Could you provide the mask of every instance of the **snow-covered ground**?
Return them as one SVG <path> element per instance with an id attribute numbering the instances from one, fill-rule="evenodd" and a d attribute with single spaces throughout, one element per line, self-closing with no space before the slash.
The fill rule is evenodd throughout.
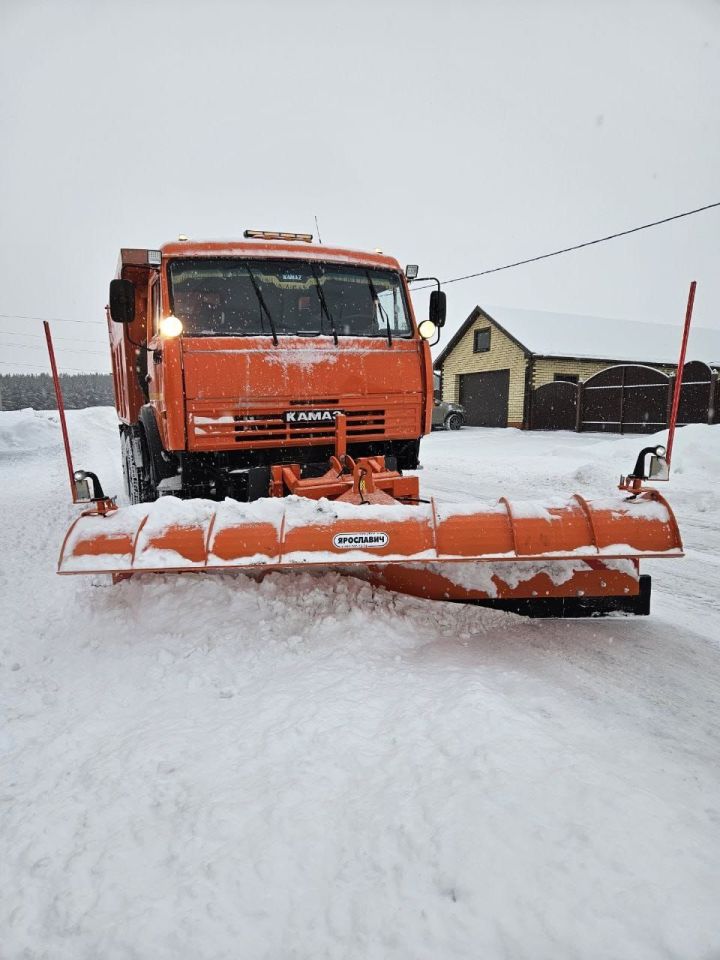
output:
<path id="1" fill-rule="evenodd" d="M 60 578 L 53 573 L 61 538 L 76 509 L 69 505 L 56 414 L 0 413 L 0 501 L 2 512 L 2 639 L 0 643 L 0 957 L 9 960 L 336 958 L 513 958 L 703 958 L 720 957 L 720 496 L 720 427 L 688 427 L 679 433 L 673 481 L 667 490 L 686 540 L 687 558 L 644 564 L 655 577 L 651 618 L 532 622 L 493 611 L 390 595 L 337 575 L 273 574 L 259 584 L 244 576 L 148 576 L 113 586 L 99 578 Z M 608 492 L 646 439 L 465 429 L 458 434 L 434 434 L 423 442 L 422 490 L 447 499 Z M 69 415 L 77 464 L 98 471 L 108 490 L 121 489 L 115 412 L 99 408 Z"/>

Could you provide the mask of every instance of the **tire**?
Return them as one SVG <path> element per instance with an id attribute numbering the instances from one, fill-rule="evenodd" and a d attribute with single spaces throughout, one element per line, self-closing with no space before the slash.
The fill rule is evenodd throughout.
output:
<path id="1" fill-rule="evenodd" d="M 157 490 L 161 481 L 172 477 L 176 477 L 178 472 L 178 464 L 176 458 L 170 456 L 164 451 L 153 408 L 146 405 L 140 411 L 138 428 L 142 436 L 143 448 L 143 454 L 148 453 L 144 461 L 151 484 Z"/>
<path id="2" fill-rule="evenodd" d="M 143 430 L 138 426 L 132 426 L 123 430 L 121 434 L 121 441 L 124 479 L 126 491 L 131 504 L 151 502 L 157 498 L 157 493 L 153 485 L 149 468 L 149 456 Z"/>
<path id="3" fill-rule="evenodd" d="M 396 457 L 397 469 L 401 471 L 408 470 L 414 470 L 418 468 L 419 460 L 419 453 L 420 439 L 415 440 L 401 441 L 395 441 L 391 447 L 392 453 L 390 455 Z"/>
<path id="4" fill-rule="evenodd" d="M 460 413 L 455 412 L 448 415 L 445 420 L 445 428 L 448 430 L 459 430 L 463 425 L 464 420 Z"/>

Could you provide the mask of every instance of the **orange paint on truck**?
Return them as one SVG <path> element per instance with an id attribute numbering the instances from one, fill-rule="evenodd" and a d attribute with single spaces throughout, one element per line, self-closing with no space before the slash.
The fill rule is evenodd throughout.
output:
<path id="1" fill-rule="evenodd" d="M 388 256 L 302 243 L 257 241 L 243 242 L 171 242 L 160 248 L 160 263 L 149 264 L 147 250 L 122 250 L 116 276 L 135 284 L 135 319 L 129 324 L 114 323 L 108 316 L 117 412 L 124 426 L 138 425 L 142 408 L 151 408 L 163 450 L 173 454 L 228 454 L 275 449 L 303 449 L 333 445 L 334 424 L 288 420 L 289 413 L 337 410 L 347 414 L 347 441 L 357 454 L 393 451 L 392 443 L 416 443 L 430 430 L 432 405 L 432 362 L 428 343 L 419 336 L 406 279 L 397 260 Z M 173 300 L 168 268 L 189 262 L 266 263 L 281 261 L 328 268 L 332 266 L 391 272 L 402 290 L 410 329 L 407 336 L 355 336 L 301 336 L 280 334 L 276 345 L 271 335 L 228 335 L 163 337 L 158 328 L 159 319 L 170 314 Z"/>

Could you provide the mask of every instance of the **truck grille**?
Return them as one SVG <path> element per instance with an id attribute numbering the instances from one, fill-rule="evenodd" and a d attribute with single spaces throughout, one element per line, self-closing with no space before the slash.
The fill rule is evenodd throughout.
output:
<path id="1" fill-rule="evenodd" d="M 284 413 L 291 411 L 342 411 L 347 417 L 347 440 L 353 443 L 417 437 L 421 432 L 420 405 L 416 397 L 410 396 L 399 402 L 383 397 L 371 405 L 363 405 L 360 398 L 345 399 L 327 398 L 281 404 L 274 400 L 264 404 L 259 400 L 253 409 L 218 409 L 218 405 L 210 401 L 195 401 L 188 411 L 188 449 L 200 451 L 225 450 L 244 448 L 274 448 L 311 445 L 333 445 L 335 432 L 335 420 L 287 422 Z"/>
<path id="2" fill-rule="evenodd" d="M 289 423 L 285 421 L 283 413 L 270 414 L 234 415 L 234 440 L 238 442 L 265 440 L 276 440 L 280 446 L 284 442 L 297 442 L 301 440 L 330 439 L 335 435 L 335 422 L 311 422 Z M 367 438 L 385 434 L 385 411 L 381 409 L 347 412 L 347 436 L 356 440 Z"/>

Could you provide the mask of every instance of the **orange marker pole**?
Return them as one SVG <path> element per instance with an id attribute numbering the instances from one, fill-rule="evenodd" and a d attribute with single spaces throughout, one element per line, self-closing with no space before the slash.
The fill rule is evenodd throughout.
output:
<path id="1" fill-rule="evenodd" d="M 58 374 L 54 350 L 49 323 L 45 320 L 43 323 L 47 344 L 57 404 L 60 420 L 71 491 L 72 502 L 77 503 L 76 490 L 74 476 L 74 470 L 65 415 L 65 411 L 61 387 Z"/>
<path id="2" fill-rule="evenodd" d="M 690 285 L 681 348 L 676 377 L 669 427 L 669 431 L 666 455 L 668 466 L 670 465 L 680 399 L 687 345 L 692 316 L 696 287 L 696 281 L 692 281 Z"/>

